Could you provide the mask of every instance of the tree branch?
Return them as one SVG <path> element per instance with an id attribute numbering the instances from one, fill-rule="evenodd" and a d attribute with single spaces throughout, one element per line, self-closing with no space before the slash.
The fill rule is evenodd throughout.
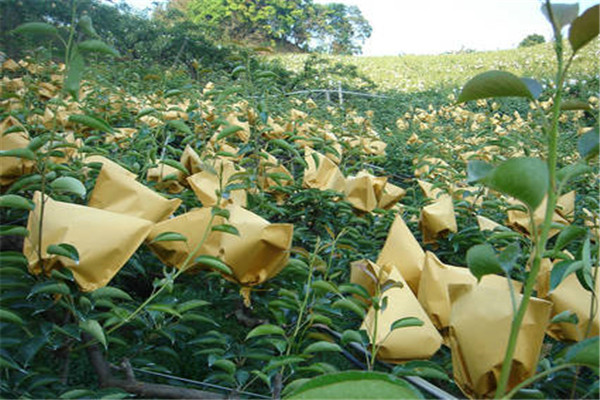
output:
<path id="1" fill-rule="evenodd" d="M 98 346 L 94 344 L 86 347 L 86 351 L 90 362 L 98 377 L 99 386 L 104 388 L 109 387 L 113 387 L 120 388 L 130 393 L 135 394 L 141 397 L 164 399 L 173 398 L 182 399 L 186 398 L 201 399 L 225 399 L 226 396 L 211 392 L 169 385 L 163 384 L 157 384 L 142 382 L 135 379 L 131 366 L 128 361 L 122 363 L 121 368 L 124 369 L 127 379 L 120 379 L 112 377 L 110 369 L 110 365 L 105 359 Z M 91 342 L 92 338 L 84 332 L 83 337 L 84 342 Z"/>

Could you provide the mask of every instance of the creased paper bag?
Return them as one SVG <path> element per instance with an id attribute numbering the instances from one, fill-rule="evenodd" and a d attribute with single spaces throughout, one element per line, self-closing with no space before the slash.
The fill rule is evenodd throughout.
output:
<path id="1" fill-rule="evenodd" d="M 399 201 L 405 196 L 406 192 L 404 189 L 389 182 L 387 182 L 384 187 L 380 198 L 377 207 L 387 210 L 390 209 Z"/>
<path id="2" fill-rule="evenodd" d="M 262 173 L 258 177 L 258 185 L 266 192 L 275 192 L 274 188 L 280 186 L 288 186 L 294 182 L 293 177 L 289 170 L 278 161 L 275 157 L 265 151 L 266 159 L 261 158 L 259 162 L 259 167 Z M 277 174 L 277 179 L 273 176 Z"/>
<path id="3" fill-rule="evenodd" d="M 352 204 L 352 206 L 361 211 L 369 212 L 376 208 L 383 192 L 383 189 L 388 179 L 384 177 L 376 177 L 365 171 L 360 171 L 356 176 L 347 178 L 346 181 L 345 190 L 346 200 Z"/>
<path id="4" fill-rule="evenodd" d="M 182 154 L 180 159 L 180 163 L 186 168 L 191 175 L 202 171 L 202 161 L 200 157 L 196 151 L 188 144 L 185 148 Z"/>
<path id="5" fill-rule="evenodd" d="M 238 172 L 235 168 L 234 163 L 228 160 L 219 158 L 215 161 L 214 171 L 205 170 L 195 174 L 187 178 L 188 183 L 204 207 L 210 207 L 216 205 L 218 200 L 217 191 L 222 188 L 226 189 L 227 185 L 234 183 L 232 176 Z M 245 206 L 247 202 L 247 192 L 243 189 L 237 189 L 225 192 L 222 197 L 220 207 L 231 204 Z"/>
<path id="6" fill-rule="evenodd" d="M 566 218 L 572 218 L 573 214 L 575 197 L 575 192 L 572 191 L 561 196 L 557 200 L 557 206 L 553 215 L 552 222 L 557 224 L 568 225 L 571 220 Z M 528 213 L 517 210 L 510 210 L 507 212 L 508 220 L 508 225 L 522 232 L 530 233 L 530 219 Z M 537 227 L 543 223 L 546 211 L 547 203 L 547 196 L 534 212 L 534 221 Z M 551 229 L 549 233 L 549 238 L 555 235 L 560 231 L 557 229 Z M 523 204 L 518 201 L 512 199 L 508 202 L 512 204 Z"/>
<path id="7" fill-rule="evenodd" d="M 373 279 L 362 270 L 359 265 L 369 270 L 371 274 L 379 278 L 381 283 L 391 281 L 401 284 L 385 291 L 381 297 L 388 297 L 386 310 L 379 310 L 376 342 L 380 346 L 377 356 L 381 361 L 397 363 L 408 360 L 429 358 L 441 347 L 442 339 L 423 309 L 399 272 L 391 266 L 387 267 L 382 267 L 368 260 L 362 260 L 351 264 L 351 282 L 363 285 L 373 296 L 375 289 Z M 401 328 L 391 331 L 391 326 L 394 321 L 408 317 L 416 317 L 425 323 L 421 326 Z M 370 338 L 373 334 L 375 319 L 375 310 L 372 306 L 366 315 L 361 328 L 366 330 Z"/>
<path id="8" fill-rule="evenodd" d="M 15 157 L 0 157 L 0 185 L 4 186 L 16 181 L 20 176 L 33 172 L 34 161 L 24 159 Z M 26 148 L 29 143 L 29 138 L 27 134 L 23 132 L 14 132 L 5 135 L 3 134 L 0 135 L 0 150 L 4 151 L 22 148 Z M 9 117 L 10 119 L 14 117 Z"/>
<path id="9" fill-rule="evenodd" d="M 92 291 L 106 285 L 127 261 L 147 236 L 154 223 L 144 219 L 89 207 L 55 201 L 47 196 L 44 208 L 42 243 L 41 248 L 45 271 L 61 267 L 65 267 L 71 270 L 76 281 L 83 291 Z M 37 274 L 42 272 L 38 256 L 39 224 L 42 197 L 40 192 L 35 192 L 34 197 L 35 209 L 30 212 L 27 227 L 30 233 L 29 240 L 25 240 L 23 252 L 28 259 L 30 272 Z M 49 246 L 64 243 L 72 245 L 78 250 L 79 262 L 60 256 L 48 254 L 46 250 Z"/>
<path id="10" fill-rule="evenodd" d="M 178 169 L 166 164 L 159 162 L 157 167 L 150 168 L 147 172 L 147 180 L 150 182 L 156 182 L 156 188 L 160 190 L 166 190 L 170 193 L 175 194 L 182 192 L 184 188 L 180 182 L 184 180 L 184 173 Z"/>
<path id="11" fill-rule="evenodd" d="M 451 306 L 449 292 L 450 285 L 456 284 L 477 285 L 477 280 L 471 273 L 468 268 L 450 265 L 442 263 L 434 253 L 428 251 L 425 256 L 425 260 L 419 286 L 418 299 L 421 304 L 428 314 L 435 326 L 445 334 L 445 330 L 449 327 L 450 320 Z M 507 278 L 496 275 L 485 275 L 479 283 L 479 285 L 491 287 L 501 290 L 509 291 Z M 512 281 L 513 286 L 517 294 L 520 290 L 522 285 L 519 281 Z"/>
<path id="12" fill-rule="evenodd" d="M 454 378 L 456 383 L 466 396 L 473 398 L 492 398 L 496 389 L 510 333 L 513 311 L 509 291 L 481 285 L 451 285 L 449 290 L 451 303 L 450 328 L 449 332 Z M 535 372 L 552 306 L 550 302 L 535 298 L 531 298 L 518 338 L 509 378 L 507 390 L 511 389 L 524 380 L 532 376 Z M 522 296 L 518 295 L 517 303 L 521 301 Z"/>
<path id="13" fill-rule="evenodd" d="M 303 186 L 309 188 L 315 188 L 323 190 L 329 189 L 339 192 L 344 192 L 346 184 L 345 179 L 343 175 L 335 163 L 328 158 L 306 146 L 305 149 L 305 160 L 309 167 L 304 171 Z M 318 161 L 318 167 L 315 161 L 315 157 Z"/>
<path id="14" fill-rule="evenodd" d="M 87 155 L 83 161 L 85 165 L 92 164 L 96 163 L 101 164 L 100 169 L 110 170 L 110 175 L 117 174 L 122 174 L 129 177 L 133 179 L 138 178 L 136 174 L 130 171 L 113 161 L 103 156 L 97 155 Z"/>
<path id="15" fill-rule="evenodd" d="M 552 291 L 548 294 L 548 300 L 554 303 L 553 316 L 568 310 L 576 314 L 579 320 L 578 324 L 565 323 L 553 324 L 548 328 L 549 335 L 558 340 L 576 341 L 580 341 L 586 338 L 587 327 L 590 320 L 590 307 L 593 300 L 592 294 L 581 285 L 575 273 L 569 275 Z M 600 322 L 598 310 L 598 306 L 596 305 L 596 311 L 592 321 L 588 337 L 598 336 L 600 329 Z M 598 274 L 595 283 L 595 288 L 596 294 L 600 286 L 600 274 Z"/>
<path id="16" fill-rule="evenodd" d="M 234 279 L 242 285 L 249 286 L 259 284 L 279 273 L 287 263 L 293 232 L 293 224 L 272 224 L 255 214 L 239 206 L 229 206 L 230 216 L 228 221 L 221 217 L 216 217 L 212 225 L 230 224 L 239 230 L 240 236 L 213 230 L 198 252 L 191 257 L 188 267 L 194 266 L 193 262 L 198 255 L 206 254 L 218 257 L 232 269 Z M 151 243 L 150 247 L 165 264 L 180 268 L 186 259 L 201 241 L 210 219 L 211 208 L 204 208 L 191 211 L 155 225 L 149 236 L 150 241 L 162 232 L 177 232 L 187 237 L 187 242 L 175 241 L 168 241 Z"/>
<path id="17" fill-rule="evenodd" d="M 423 235 L 423 243 L 435 243 L 436 239 L 450 232 L 457 232 L 457 227 L 452 198 L 448 195 L 442 195 L 433 203 L 424 207 L 421 211 L 419 225 Z"/>
<path id="18" fill-rule="evenodd" d="M 425 258 L 425 254 L 417 241 L 402 218 L 400 214 L 397 214 L 387 236 L 386 241 L 377 259 L 377 264 L 383 267 L 387 265 L 393 265 L 401 274 L 408 284 L 414 294 L 418 294 L 419 282 Z"/>
<path id="19" fill-rule="evenodd" d="M 122 173 L 118 169 L 103 166 L 97 178 L 95 186 L 90 196 L 88 205 L 92 207 L 145 219 L 154 222 L 159 222 L 169 217 L 181 204 L 181 200 L 177 199 L 167 199 L 134 179 L 130 176 Z"/>

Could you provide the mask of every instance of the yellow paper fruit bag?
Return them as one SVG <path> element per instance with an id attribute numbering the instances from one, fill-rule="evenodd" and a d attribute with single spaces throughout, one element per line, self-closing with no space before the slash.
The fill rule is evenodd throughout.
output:
<path id="1" fill-rule="evenodd" d="M 323 190 L 329 189 L 339 192 L 344 192 L 346 184 L 345 179 L 343 175 L 336 164 L 328 158 L 306 146 L 305 149 L 305 160 L 309 167 L 304 171 L 303 186 L 309 188 L 315 188 Z M 318 167 L 315 161 L 315 158 L 318 162 Z"/>
<path id="2" fill-rule="evenodd" d="M 394 286 L 382 293 L 381 297 L 387 297 L 387 307 L 378 311 L 372 306 L 367 313 L 361 327 L 366 330 L 369 337 L 373 337 L 375 318 L 375 313 L 377 312 L 377 325 L 375 342 L 379 347 L 377 358 L 383 361 L 396 363 L 409 360 L 430 358 L 442 345 L 442 339 L 425 312 L 399 272 L 391 266 L 387 267 L 382 267 L 368 260 L 362 260 L 351 264 L 352 272 L 351 276 L 352 282 L 362 285 L 373 295 L 375 294 L 375 283 L 370 275 L 378 277 L 381 284 L 395 282 Z M 422 321 L 424 325 L 399 328 L 391 331 L 391 326 L 395 321 L 408 317 L 415 317 Z M 364 269 L 368 270 L 370 274 L 365 273 Z"/>
<path id="3" fill-rule="evenodd" d="M 452 198 L 448 195 L 442 195 L 433 203 L 423 208 L 421 212 L 419 224 L 423 235 L 423 243 L 435 243 L 436 239 L 450 232 L 457 232 L 457 227 Z"/>
<path id="4" fill-rule="evenodd" d="M 508 291 L 481 285 L 450 285 L 451 310 L 449 335 L 454 377 L 456 383 L 466 396 L 473 398 L 492 398 L 495 392 L 508 342 L 513 314 L 511 299 Z M 553 303 L 532 297 L 520 330 L 512 363 L 507 389 L 510 390 L 519 383 L 533 375 L 538 362 L 545 332 Z M 518 295 L 517 302 L 521 301 L 522 296 Z"/>
<path id="5" fill-rule="evenodd" d="M 187 181 L 199 200 L 202 202 L 203 207 L 209 207 L 217 205 L 218 198 L 217 191 L 222 189 L 226 189 L 227 185 L 233 183 L 233 175 L 237 173 L 234 163 L 228 160 L 220 158 L 216 160 L 214 171 L 205 170 L 188 177 Z M 223 193 L 219 206 L 233 205 L 246 206 L 247 202 L 247 192 L 243 189 L 236 189 Z"/>
<path id="6" fill-rule="evenodd" d="M 106 285 L 127 261 L 147 236 L 153 224 L 147 220 L 89 207 L 55 201 L 46 196 L 42 228 L 41 255 L 46 273 L 54 268 L 65 267 L 71 270 L 76 281 L 83 291 L 92 291 Z M 42 194 L 36 191 L 33 200 L 36 208 L 29 214 L 27 229 L 30 233 L 29 239 L 24 242 L 23 252 L 28 259 L 30 272 L 37 274 L 42 272 L 41 261 L 38 257 L 41 202 Z M 46 253 L 48 245 L 69 244 L 77 249 L 79 256 L 78 262 L 69 258 Z"/>
<path id="7" fill-rule="evenodd" d="M 21 176 L 33 172 L 34 161 L 24 159 L 15 157 L 0 157 L 0 185 L 3 186 L 7 185 L 13 182 Z M 15 132 L 7 134 L 3 134 L 4 130 L 13 125 L 10 121 L 14 118 L 10 117 L 2 122 L 2 133 L 0 133 L 0 150 L 4 151 L 23 148 L 27 147 L 30 141 L 28 135 L 24 132 Z"/>
<path id="8" fill-rule="evenodd" d="M 361 211 L 369 212 L 376 208 L 382 196 L 384 186 L 385 186 L 388 178 L 382 177 L 376 177 L 365 171 L 360 171 L 356 176 L 347 178 L 346 181 L 345 190 L 346 200 L 352 204 L 352 206 Z"/>
<path id="9" fill-rule="evenodd" d="M 277 274 L 287 263 L 293 232 L 293 224 L 272 224 L 255 214 L 239 206 L 228 206 L 230 214 L 228 221 L 218 216 L 213 220 L 213 225 L 228 224 L 234 226 L 239 232 L 240 236 L 218 231 L 211 231 L 205 241 L 196 254 L 189 255 L 201 242 L 210 220 L 211 212 L 210 208 L 197 209 L 160 223 L 155 226 L 149 236 L 150 247 L 165 264 L 180 268 L 188 257 L 191 259 L 185 267 L 192 267 L 197 256 L 205 254 L 218 257 L 232 269 L 234 280 L 245 286 L 251 286 L 261 283 Z M 174 232 L 182 234 L 187 238 L 186 242 L 177 241 L 151 242 L 155 237 L 164 232 Z"/>
<path id="10" fill-rule="evenodd" d="M 425 254 L 417 241 L 405 223 L 400 214 L 397 214 L 387 236 L 386 241 L 377 259 L 377 264 L 383 267 L 389 265 L 393 265 L 401 274 L 408 284 L 414 294 L 418 294 L 419 282 L 425 258 Z"/>
<path id="11" fill-rule="evenodd" d="M 97 178 L 95 186 L 90 196 L 88 205 L 92 207 L 145 219 L 154 222 L 159 222 L 169 217 L 181 204 L 181 200 L 177 199 L 167 199 L 134 179 L 130 175 L 121 173 L 119 170 L 110 167 L 106 168 L 105 164 L 102 168 Z"/>

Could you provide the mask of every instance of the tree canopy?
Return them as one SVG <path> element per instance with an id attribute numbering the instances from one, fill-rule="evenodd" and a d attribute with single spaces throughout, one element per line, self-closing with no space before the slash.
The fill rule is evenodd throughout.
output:
<path id="1" fill-rule="evenodd" d="M 302 50 L 314 50 L 334 54 L 360 54 L 364 41 L 371 35 L 372 29 L 358 7 L 338 3 L 326 4 L 316 4 L 311 0 L 256 0 L 252 1 L 232 0 L 171 0 L 165 8 L 181 10 L 186 18 L 207 30 L 209 35 L 235 41 L 258 43 L 272 43 L 282 45 L 289 45 Z"/>

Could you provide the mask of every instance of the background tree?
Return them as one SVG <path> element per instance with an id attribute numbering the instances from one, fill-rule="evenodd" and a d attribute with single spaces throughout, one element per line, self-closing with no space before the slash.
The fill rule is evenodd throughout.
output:
<path id="1" fill-rule="evenodd" d="M 538 34 L 530 34 L 521 41 L 518 47 L 528 47 L 543 43 L 545 43 L 545 39 L 542 35 Z"/>

